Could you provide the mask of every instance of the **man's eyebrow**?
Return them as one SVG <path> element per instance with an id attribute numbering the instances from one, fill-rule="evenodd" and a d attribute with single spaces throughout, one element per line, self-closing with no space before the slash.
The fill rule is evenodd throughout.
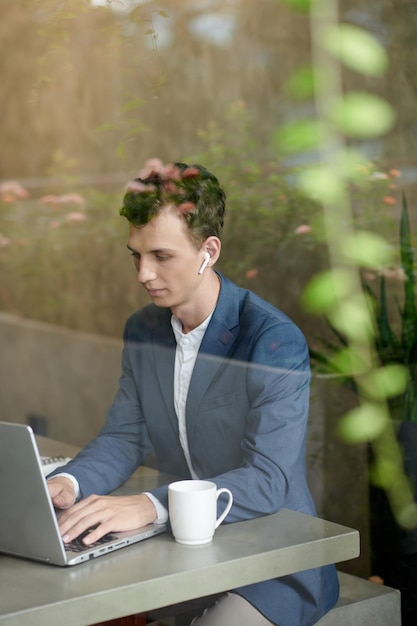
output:
<path id="1" fill-rule="evenodd" d="M 156 248 L 158 249 L 150 250 L 149 252 L 154 254 L 167 253 L 172 253 L 172 250 L 168 248 Z M 140 254 L 138 251 L 133 248 L 128 244 L 127 245 L 127 249 L 131 252 L 136 254 Z"/>

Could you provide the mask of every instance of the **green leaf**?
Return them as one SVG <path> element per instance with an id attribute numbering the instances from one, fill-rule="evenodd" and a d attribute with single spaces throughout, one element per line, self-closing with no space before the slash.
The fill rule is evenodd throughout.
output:
<path id="1" fill-rule="evenodd" d="M 409 377 L 407 368 L 398 364 L 391 364 L 370 372 L 361 381 L 361 386 L 367 397 L 377 400 L 385 400 L 396 396 L 404 392 L 406 389 Z"/>
<path id="2" fill-rule="evenodd" d="M 364 30 L 355 26 L 348 24 L 342 24 L 337 26 L 329 27 L 324 38 L 323 43 L 327 50 L 334 54 L 343 64 L 352 69 L 366 75 L 373 76 L 381 76 L 386 70 L 388 66 L 388 57 L 383 47 L 371 34 Z"/>
<path id="3" fill-rule="evenodd" d="M 386 296 L 385 280 L 384 276 L 381 276 L 380 287 L 380 295 L 379 306 L 378 308 L 375 296 L 368 284 L 364 281 L 363 285 L 364 291 L 367 295 L 374 309 L 376 309 L 376 319 L 378 331 L 379 354 L 383 363 L 384 361 L 381 355 L 381 349 L 384 349 L 388 347 L 395 350 L 399 346 L 399 342 L 389 323 L 388 308 Z"/>
<path id="4" fill-rule="evenodd" d="M 332 119 L 347 136 L 357 138 L 370 138 L 382 135 L 391 129 L 395 120 L 395 113 L 393 108 L 384 100 L 375 95 L 364 92 L 352 92 L 347 93 L 334 107 L 330 114 Z"/>
<path id="5" fill-rule="evenodd" d="M 351 342 L 355 340 L 359 342 L 365 341 L 374 335 L 374 330 L 370 313 L 365 300 L 361 294 L 357 294 L 340 303 L 340 306 L 336 307 L 328 314 L 331 322 L 338 330 L 347 335 Z"/>
<path id="6" fill-rule="evenodd" d="M 117 156 L 120 160 L 125 162 L 127 157 L 127 152 L 126 143 L 123 141 L 119 141 L 117 145 L 116 152 Z"/>
<path id="7" fill-rule="evenodd" d="M 297 9 L 306 12 L 310 9 L 311 0 L 278 0 L 279 2 L 287 5 L 295 9 Z"/>
<path id="8" fill-rule="evenodd" d="M 317 123 L 315 120 L 301 120 L 286 125 L 278 129 L 275 133 L 273 139 L 275 145 L 278 150 L 281 149 L 288 153 L 301 152 L 299 151 L 310 150 L 317 147 L 319 135 Z"/>
<path id="9" fill-rule="evenodd" d="M 303 100 L 312 97 L 315 91 L 315 77 L 313 69 L 309 64 L 301 67 L 294 71 L 284 85 L 283 88 L 284 93 L 288 96 L 298 100 Z"/>
<path id="10" fill-rule="evenodd" d="M 124 112 L 129 112 L 137 109 L 144 105 L 145 101 L 141 98 L 135 98 L 130 100 L 123 105 L 122 110 Z"/>
<path id="11" fill-rule="evenodd" d="M 406 505 L 401 507 L 397 514 L 397 518 L 400 525 L 404 528 L 410 530 L 415 530 L 417 523 L 417 504 L 411 501 L 410 503 Z"/>
<path id="12" fill-rule="evenodd" d="M 309 283 L 303 293 L 302 300 L 305 307 L 310 313 L 325 313 L 341 301 L 341 299 L 346 297 L 353 293 L 355 288 L 355 279 L 352 272 L 339 268 L 316 274 Z"/>
<path id="13" fill-rule="evenodd" d="M 347 347 L 340 350 L 334 355 L 330 361 L 330 364 L 334 370 L 350 377 L 359 375 L 361 373 L 366 369 L 367 365 L 358 351 L 351 347 Z"/>
<path id="14" fill-rule="evenodd" d="M 404 194 L 403 199 L 400 227 L 400 244 L 401 262 L 406 278 L 404 285 L 404 306 L 401 314 L 402 318 L 402 342 L 404 347 L 409 350 L 416 340 L 417 330 L 417 317 L 415 301 L 414 266 L 414 259 L 411 238 L 410 226 L 407 203 Z"/>
<path id="15" fill-rule="evenodd" d="M 340 419 L 338 427 L 338 433 L 342 439 L 348 443 L 355 444 L 363 443 L 375 439 L 383 432 L 388 418 L 386 412 L 382 406 L 366 403 L 349 412 Z"/>
<path id="16" fill-rule="evenodd" d="M 134 125 L 129 127 L 128 130 L 126 137 L 127 139 L 131 139 L 133 136 L 146 132 L 148 132 L 148 128 L 144 123 L 138 122 L 138 123 Z"/>
<path id="17" fill-rule="evenodd" d="M 354 182 L 358 182 L 360 184 L 363 180 L 363 171 L 369 163 L 369 159 L 365 158 L 364 154 L 355 149 L 347 146 L 344 150 L 343 166 L 343 170 L 345 178 Z"/>
<path id="18" fill-rule="evenodd" d="M 377 268 L 390 263 L 393 259 L 393 252 L 385 240 L 374 233 L 367 231 L 359 231 L 346 239 L 343 244 L 343 253 L 348 261 L 364 267 L 373 268 Z"/>
<path id="19" fill-rule="evenodd" d="M 95 128 L 95 132 L 101 132 L 116 131 L 120 131 L 120 129 L 118 125 L 113 123 L 105 123 Z"/>
<path id="20" fill-rule="evenodd" d="M 340 202 L 344 195 L 344 187 L 343 182 L 333 168 L 329 166 L 322 165 L 309 168 L 300 173 L 298 180 L 300 186 L 308 195 L 317 200 L 326 204 L 331 204 Z"/>

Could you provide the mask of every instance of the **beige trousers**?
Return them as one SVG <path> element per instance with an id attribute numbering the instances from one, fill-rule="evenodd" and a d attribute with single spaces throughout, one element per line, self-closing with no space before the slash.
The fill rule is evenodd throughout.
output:
<path id="1" fill-rule="evenodd" d="M 269 621 L 246 600 L 237 594 L 231 593 L 227 593 L 218 600 L 212 607 L 205 609 L 202 615 L 193 619 L 191 623 L 194 626 L 272 626 L 272 622 Z"/>

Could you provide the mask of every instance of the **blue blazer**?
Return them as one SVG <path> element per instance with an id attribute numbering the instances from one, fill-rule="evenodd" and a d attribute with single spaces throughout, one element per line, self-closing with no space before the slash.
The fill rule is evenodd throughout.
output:
<path id="1" fill-rule="evenodd" d="M 235 522 L 273 513 L 284 507 L 315 516 L 315 509 L 306 481 L 305 452 L 309 402 L 310 371 L 307 344 L 301 332 L 286 315 L 251 292 L 241 288 L 220 275 L 221 289 L 217 305 L 203 339 L 190 383 L 186 409 L 187 434 L 193 467 L 200 478 L 213 480 L 219 488 L 226 487 L 233 492 L 234 502 L 226 521 Z M 173 379 L 176 342 L 171 325 L 171 311 L 151 304 L 132 315 L 125 326 L 121 376 L 118 390 L 102 430 L 65 469 L 78 479 L 83 497 L 111 492 L 127 480 L 150 452 L 155 453 L 160 471 L 184 479 L 191 477 L 179 442 L 178 421 L 174 410 Z M 334 605 L 338 597 L 337 573 L 333 565 L 235 589 L 271 621 L 280 626 L 310 626 Z M 167 484 L 151 492 L 167 507 Z"/>

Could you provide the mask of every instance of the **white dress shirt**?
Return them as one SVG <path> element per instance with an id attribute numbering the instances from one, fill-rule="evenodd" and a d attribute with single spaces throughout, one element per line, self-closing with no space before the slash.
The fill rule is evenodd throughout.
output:
<path id="1" fill-rule="evenodd" d="M 172 315 L 171 322 L 177 344 L 175 356 L 174 377 L 174 405 L 178 421 L 179 429 L 179 438 L 190 473 L 193 479 L 199 478 L 192 465 L 189 449 L 186 428 L 185 411 L 189 386 L 198 352 L 203 338 L 212 316 L 212 313 L 197 327 L 185 335 L 182 331 L 182 325 L 179 319 Z M 163 523 L 167 521 L 168 517 L 168 512 L 162 504 L 150 493 L 145 493 L 152 501 L 157 511 L 157 518 L 156 523 Z"/>
<path id="2" fill-rule="evenodd" d="M 189 386 L 198 352 L 203 338 L 211 318 L 211 314 L 197 327 L 185 335 L 182 331 L 182 326 L 180 321 L 173 315 L 171 321 L 177 344 L 175 356 L 174 381 L 174 404 L 179 426 L 179 435 L 180 441 L 192 478 L 197 479 L 198 477 L 192 465 L 188 444 L 185 416 L 186 404 Z"/>

